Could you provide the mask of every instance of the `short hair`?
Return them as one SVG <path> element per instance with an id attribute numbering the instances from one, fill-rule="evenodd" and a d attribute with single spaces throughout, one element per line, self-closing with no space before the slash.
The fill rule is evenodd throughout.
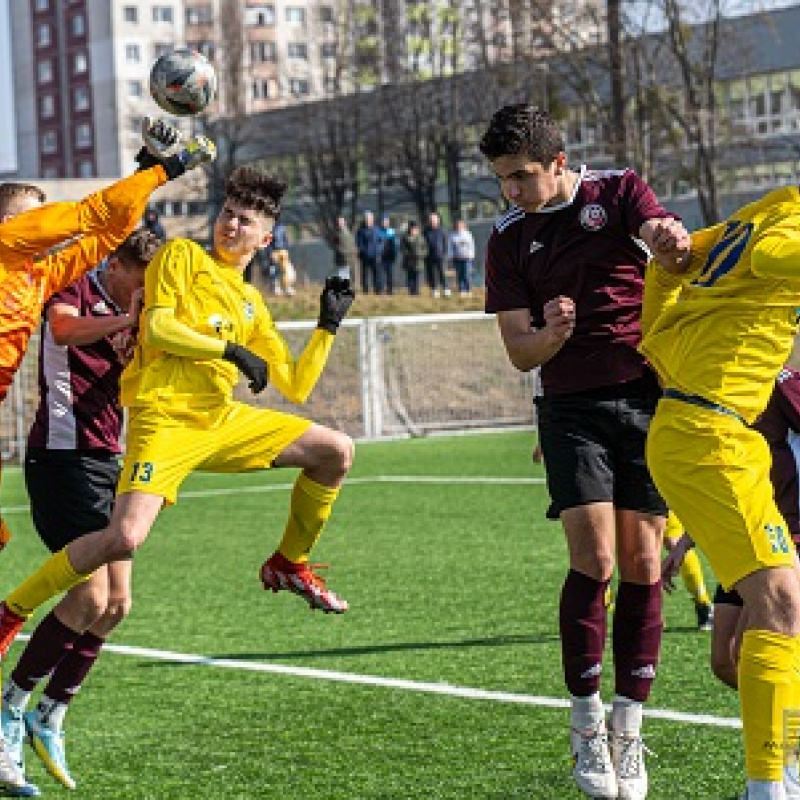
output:
<path id="1" fill-rule="evenodd" d="M 112 254 L 120 260 L 125 266 L 134 267 L 143 267 L 149 263 L 163 243 L 163 239 L 147 228 L 143 228 L 132 232 Z"/>
<path id="2" fill-rule="evenodd" d="M 243 166 L 235 169 L 229 177 L 226 186 L 226 199 L 230 199 L 240 203 L 249 208 L 265 213 L 274 219 L 278 219 L 281 209 L 281 200 L 287 188 L 286 184 L 252 167 Z"/>
<path id="3" fill-rule="evenodd" d="M 488 127 L 479 144 L 479 149 L 488 160 L 494 160 L 502 156 L 515 155 L 525 155 L 535 162 L 545 165 L 551 164 L 559 153 L 564 152 L 565 148 L 563 134 L 559 128 L 546 112 L 533 105 L 523 103 L 511 105 L 507 105 L 497 111 L 492 117 Z"/>
<path id="4" fill-rule="evenodd" d="M 14 208 L 14 204 L 20 199 L 27 197 L 33 197 L 40 203 L 45 203 L 47 198 L 45 193 L 38 187 L 32 184 L 12 182 L 0 183 L 0 218 L 15 213 Z"/>

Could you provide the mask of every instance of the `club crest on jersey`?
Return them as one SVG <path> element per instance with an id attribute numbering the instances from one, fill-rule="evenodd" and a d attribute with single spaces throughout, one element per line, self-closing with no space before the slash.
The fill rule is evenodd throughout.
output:
<path id="1" fill-rule="evenodd" d="M 252 320 L 254 317 L 254 308 L 253 304 L 249 302 L 245 302 L 244 307 L 244 315 L 247 320 Z"/>
<path id="2" fill-rule="evenodd" d="M 606 225 L 608 218 L 606 211 L 600 204 L 592 203 L 583 207 L 580 212 L 579 219 L 581 226 L 588 231 L 598 231 Z"/>
<path id="3" fill-rule="evenodd" d="M 223 318 L 221 315 L 215 314 L 208 318 L 208 323 L 218 334 L 229 333 L 233 331 L 233 326 L 232 322 Z"/>

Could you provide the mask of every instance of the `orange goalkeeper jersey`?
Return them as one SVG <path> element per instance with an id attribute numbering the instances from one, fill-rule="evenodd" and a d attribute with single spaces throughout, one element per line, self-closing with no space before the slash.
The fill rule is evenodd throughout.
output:
<path id="1" fill-rule="evenodd" d="M 43 305 L 54 293 L 66 287 L 116 249 L 135 228 L 142 216 L 150 194 L 168 179 L 161 166 L 139 172 L 77 202 L 52 203 L 20 214 L 0 224 L 0 401 L 4 398 L 26 350 L 31 335 L 40 318 Z M 61 251 L 43 256 L 49 249 L 72 239 L 77 239 Z"/>

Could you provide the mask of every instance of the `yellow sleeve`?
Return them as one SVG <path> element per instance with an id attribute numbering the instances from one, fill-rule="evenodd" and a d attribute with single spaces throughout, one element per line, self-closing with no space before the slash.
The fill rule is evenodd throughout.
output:
<path id="1" fill-rule="evenodd" d="M 754 244 L 751 255 L 751 268 L 755 274 L 762 277 L 782 279 L 800 279 L 800 216 L 795 214 L 784 218 L 778 223 L 767 228 Z"/>
<path id="2" fill-rule="evenodd" d="M 194 248 L 197 246 L 185 239 L 176 239 L 168 242 L 158 250 L 145 271 L 145 279 L 143 309 L 148 310 L 156 307 L 177 310 L 180 305 L 180 300 L 186 293 L 186 287 L 190 286 L 192 281 Z"/>
<path id="3" fill-rule="evenodd" d="M 77 202 L 61 202 L 49 204 L 20 214 L 0 224 L 0 266 L 7 270 L 27 269 L 32 259 L 53 247 L 78 236 L 108 235 L 115 230 L 119 243 L 139 224 L 150 194 L 168 179 L 162 167 L 156 167 L 136 173 Z M 68 282 L 97 264 L 92 261 L 73 274 Z M 39 262 L 41 269 L 57 268 L 49 258 Z"/>
<path id="4" fill-rule="evenodd" d="M 172 308 L 155 307 L 146 312 L 143 330 L 144 342 L 148 345 L 177 356 L 194 359 L 209 359 L 222 357 L 226 345 L 225 341 L 199 333 L 177 319 Z"/>
<path id="5" fill-rule="evenodd" d="M 647 334 L 662 311 L 676 302 L 681 292 L 685 276 L 681 274 L 672 274 L 667 271 L 653 258 L 649 263 L 646 271 L 641 316 L 641 328 L 643 337 Z"/>
<path id="6" fill-rule="evenodd" d="M 305 402 L 319 379 L 329 356 L 335 336 L 323 329 L 315 329 L 299 358 L 295 360 L 285 340 L 276 328 L 270 314 L 259 296 L 254 299 L 259 320 L 252 339 L 245 345 L 269 364 L 269 382 L 292 402 L 299 403 Z"/>

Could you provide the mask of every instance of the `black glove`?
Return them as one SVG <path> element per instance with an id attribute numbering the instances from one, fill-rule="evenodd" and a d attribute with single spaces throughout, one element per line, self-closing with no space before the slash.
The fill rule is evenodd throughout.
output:
<path id="1" fill-rule="evenodd" d="M 227 341 L 222 357 L 236 366 L 249 381 L 249 387 L 253 393 L 260 393 L 268 384 L 268 366 L 266 362 L 243 346 Z"/>
<path id="2" fill-rule="evenodd" d="M 335 275 L 327 278 L 320 296 L 320 313 L 317 327 L 325 330 L 335 335 L 338 328 L 353 302 L 355 295 L 349 279 Z"/>
<path id="3" fill-rule="evenodd" d="M 143 145 L 134 160 L 139 164 L 137 171 L 145 170 L 157 165 L 161 165 L 164 169 L 169 179 L 173 180 L 186 172 L 186 166 L 179 154 L 174 155 L 164 159 L 157 158 Z"/>

